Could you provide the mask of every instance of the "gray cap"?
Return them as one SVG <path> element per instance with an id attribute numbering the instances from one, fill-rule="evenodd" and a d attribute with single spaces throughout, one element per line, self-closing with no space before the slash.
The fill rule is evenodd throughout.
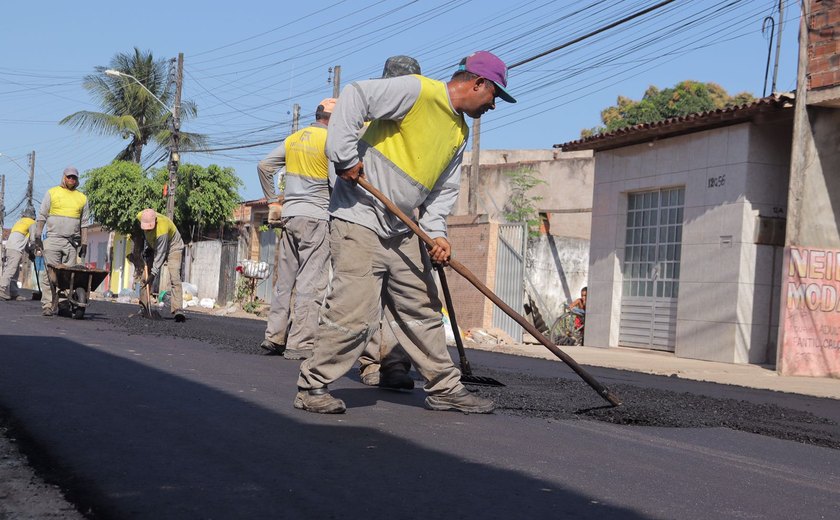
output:
<path id="1" fill-rule="evenodd" d="M 35 212 L 34 208 L 30 207 L 28 207 L 23 210 L 20 217 L 35 219 Z"/>
<path id="2" fill-rule="evenodd" d="M 382 75 L 382 79 L 402 76 L 414 74 L 421 74 L 421 69 L 417 60 L 409 56 L 403 55 L 391 56 L 386 60 Z"/>
<path id="3" fill-rule="evenodd" d="M 79 173 L 77 169 L 72 166 L 68 166 L 70 167 L 65 168 L 63 172 L 63 176 L 70 176 L 70 175 L 74 176 L 79 177 Z"/>

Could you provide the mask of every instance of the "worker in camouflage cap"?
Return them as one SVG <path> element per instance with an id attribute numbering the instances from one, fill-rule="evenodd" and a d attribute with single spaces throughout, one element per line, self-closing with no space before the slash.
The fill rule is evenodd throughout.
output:
<path id="1" fill-rule="evenodd" d="M 403 55 L 396 55 L 388 58 L 385 63 L 382 76 L 382 79 L 390 78 L 415 74 L 421 74 L 421 69 L 417 60 L 409 56 Z"/>

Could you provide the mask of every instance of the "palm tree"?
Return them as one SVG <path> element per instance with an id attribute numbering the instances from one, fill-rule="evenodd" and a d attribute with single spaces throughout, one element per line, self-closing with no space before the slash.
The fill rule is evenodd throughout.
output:
<path id="1" fill-rule="evenodd" d="M 59 123 L 105 135 L 118 135 L 130 140 L 129 145 L 117 155 L 114 160 L 124 160 L 140 163 L 143 148 L 151 139 L 161 147 L 169 147 L 172 134 L 170 127 L 172 113 L 150 95 L 149 90 L 168 106 L 172 104 L 174 92 L 168 79 L 168 69 L 166 60 L 154 60 L 151 51 L 144 52 L 135 47 L 133 53 L 118 53 L 112 59 L 109 67 L 95 66 L 96 73 L 85 77 L 83 85 L 103 108 L 102 112 L 80 111 L 65 117 Z M 179 149 L 188 150 L 204 147 L 206 140 L 204 135 L 185 132 L 179 132 Z M 181 101 L 181 119 L 197 116 L 197 107 L 192 101 Z M 103 73 L 107 69 L 113 69 L 137 78 L 146 88 L 140 86 L 130 78 L 108 76 Z"/>

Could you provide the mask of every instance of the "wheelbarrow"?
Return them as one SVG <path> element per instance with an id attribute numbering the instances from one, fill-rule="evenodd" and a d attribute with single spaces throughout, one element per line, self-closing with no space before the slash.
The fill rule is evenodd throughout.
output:
<path id="1" fill-rule="evenodd" d="M 62 264 L 56 265 L 47 265 L 47 274 L 53 288 L 52 297 L 52 308 L 54 313 L 63 308 L 68 308 L 71 317 L 75 319 L 83 319 L 86 309 L 89 304 L 89 296 L 93 289 L 97 288 L 108 275 L 108 271 L 104 270 L 86 267 L 82 265 L 69 266 Z"/>

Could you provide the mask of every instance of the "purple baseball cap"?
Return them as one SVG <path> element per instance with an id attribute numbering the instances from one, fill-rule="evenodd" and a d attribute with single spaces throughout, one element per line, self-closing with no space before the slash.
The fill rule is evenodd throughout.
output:
<path id="1" fill-rule="evenodd" d="M 487 51 L 477 51 L 461 60 L 458 70 L 472 73 L 491 81 L 496 85 L 498 96 L 509 103 L 517 103 L 514 97 L 506 90 L 507 82 L 507 67 L 503 61 L 493 54 Z"/>

